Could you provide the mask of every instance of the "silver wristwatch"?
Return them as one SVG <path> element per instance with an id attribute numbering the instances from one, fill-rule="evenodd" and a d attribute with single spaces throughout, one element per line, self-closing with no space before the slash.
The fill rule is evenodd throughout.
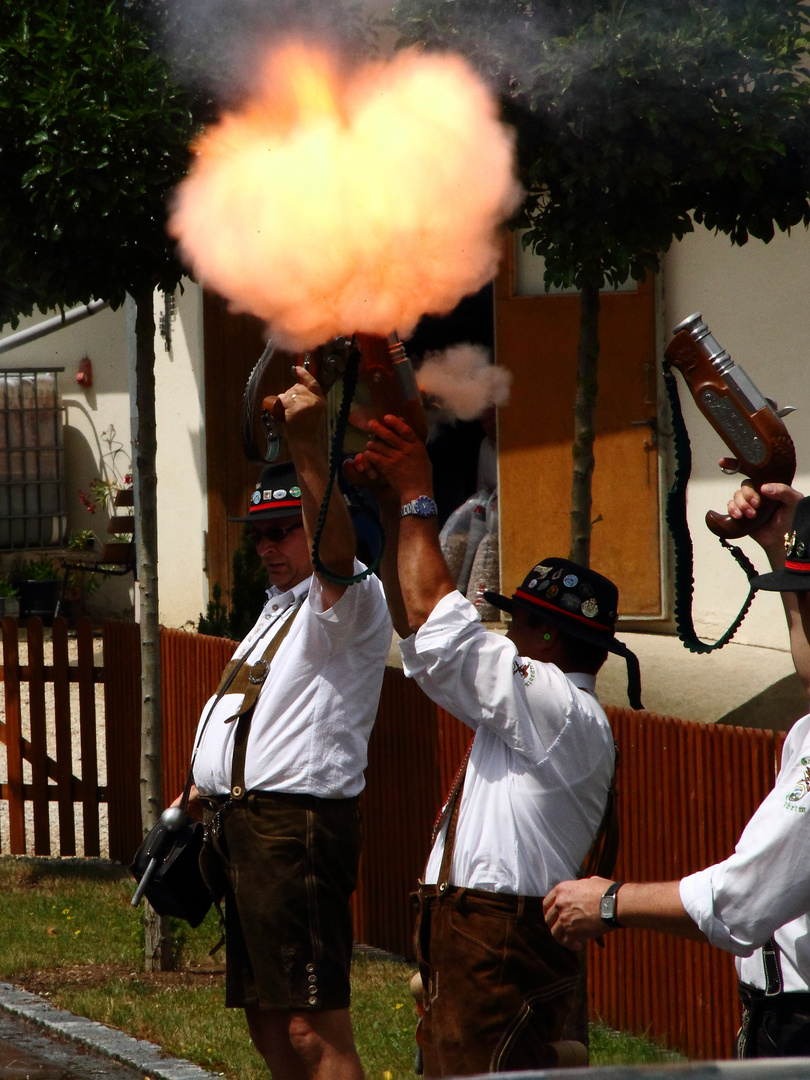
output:
<path id="1" fill-rule="evenodd" d="M 601 918 L 606 924 L 612 928 L 621 928 L 622 924 L 618 920 L 616 916 L 616 895 L 623 882 L 613 882 L 600 899 L 599 912 Z"/>
<path id="2" fill-rule="evenodd" d="M 405 517 L 411 515 L 422 518 L 427 518 L 437 516 L 437 506 L 434 500 L 427 496 L 422 495 L 400 507 L 400 517 Z"/>

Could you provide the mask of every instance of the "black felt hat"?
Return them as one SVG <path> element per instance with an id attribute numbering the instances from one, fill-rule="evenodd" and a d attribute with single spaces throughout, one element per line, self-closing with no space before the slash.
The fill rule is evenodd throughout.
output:
<path id="1" fill-rule="evenodd" d="M 251 497 L 247 517 L 231 517 L 226 520 L 233 522 L 249 522 L 294 516 L 302 512 L 301 493 L 294 465 L 290 462 L 268 464 L 263 467 Z"/>
<path id="2" fill-rule="evenodd" d="M 751 585 L 754 590 L 803 592 L 810 590 L 810 496 L 802 499 L 796 504 L 791 530 L 785 534 L 785 548 L 786 556 L 784 569 L 757 576 L 751 580 Z"/>
<path id="3" fill-rule="evenodd" d="M 643 709 L 640 699 L 640 673 L 637 657 L 621 642 L 614 637 L 618 611 L 618 589 L 609 579 L 588 568 L 562 558 L 548 558 L 533 567 L 511 599 L 499 594 L 484 592 L 484 600 L 511 614 L 515 605 L 572 636 L 626 658 L 628 673 L 628 696 L 633 708 Z"/>

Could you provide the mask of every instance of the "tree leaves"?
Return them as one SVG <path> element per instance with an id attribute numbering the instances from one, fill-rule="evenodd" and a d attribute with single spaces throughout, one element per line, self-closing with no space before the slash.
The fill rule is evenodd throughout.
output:
<path id="1" fill-rule="evenodd" d="M 517 127 L 521 177 L 529 193 L 519 223 L 529 230 L 527 240 L 546 261 L 546 282 L 551 285 L 581 284 L 594 275 L 611 285 L 657 268 L 659 255 L 697 223 L 725 232 L 734 243 L 745 243 L 750 235 L 766 241 L 779 229 L 810 220 L 810 81 L 807 77 L 808 11 L 800 0 L 714 0 L 711 5 L 685 0 L 660 0 L 655 6 L 640 0 L 543 0 L 531 6 L 517 0 L 398 0 L 395 11 L 402 42 L 461 49 L 499 88 L 506 116 Z"/>
<path id="2" fill-rule="evenodd" d="M 164 228 L 166 195 L 186 172 L 189 142 L 196 128 L 193 98 L 174 84 L 165 63 L 152 47 L 143 28 L 119 13 L 114 4 L 88 0 L 0 0 L 0 113 L 3 123 L 0 138 L 0 324 L 15 322 L 20 314 L 104 298 L 117 307 L 136 282 L 173 290 L 183 273 Z"/>

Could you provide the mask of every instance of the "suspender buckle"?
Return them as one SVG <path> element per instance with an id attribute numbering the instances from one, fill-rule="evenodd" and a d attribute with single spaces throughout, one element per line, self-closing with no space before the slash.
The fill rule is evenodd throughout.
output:
<path id="1" fill-rule="evenodd" d="M 248 680 L 251 684 L 260 685 L 265 681 L 270 669 L 269 663 L 263 658 L 248 668 Z"/>

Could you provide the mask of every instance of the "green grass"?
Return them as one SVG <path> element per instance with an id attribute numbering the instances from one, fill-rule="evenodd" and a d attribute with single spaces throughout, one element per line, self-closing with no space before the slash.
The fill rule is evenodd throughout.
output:
<path id="1" fill-rule="evenodd" d="M 267 1080 L 267 1069 L 250 1042 L 242 1012 L 223 1009 L 223 953 L 211 959 L 207 953 L 220 936 L 214 911 L 196 931 L 179 922 L 174 929 L 179 971 L 148 976 L 143 973 L 141 912 L 128 904 L 135 885 L 126 870 L 99 860 L 37 860 L 0 857 L 0 979 L 15 982 L 48 998 L 54 1005 L 159 1044 L 169 1053 L 185 1058 L 234 1080 Z M 408 985 L 413 968 L 409 965 L 360 953 L 354 958 L 352 1016 L 358 1049 L 368 1080 L 409 1080 L 413 1075 L 416 1016 Z M 592 1025 L 591 1064 L 619 1064 L 669 1061 L 677 1058 L 644 1039 L 619 1034 L 600 1024 Z"/>
<path id="2" fill-rule="evenodd" d="M 647 1037 L 618 1032 L 610 1028 L 601 1021 L 590 1023 L 590 1051 L 591 1065 L 660 1064 L 687 1061 L 684 1056 L 669 1050 L 661 1044 Z"/>

